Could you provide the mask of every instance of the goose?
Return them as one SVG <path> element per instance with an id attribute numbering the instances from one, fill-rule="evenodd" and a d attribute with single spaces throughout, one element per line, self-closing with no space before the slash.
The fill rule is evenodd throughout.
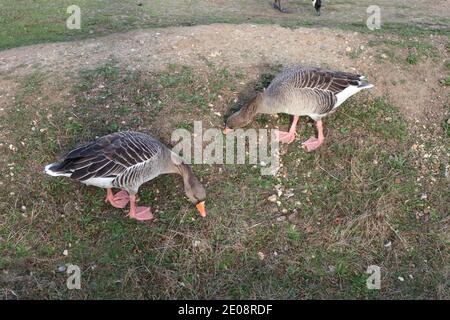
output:
<path id="1" fill-rule="evenodd" d="M 312 4 L 316 11 L 316 13 L 319 17 L 321 13 L 320 12 L 321 7 L 322 3 L 322 1 L 320 0 L 312 0 Z"/>
<path id="2" fill-rule="evenodd" d="M 281 0 L 274 0 L 273 7 L 281 12 L 285 13 L 286 11 L 282 8 L 281 4 Z"/>
<path id="3" fill-rule="evenodd" d="M 281 12 L 285 13 L 289 12 L 286 9 L 282 8 L 281 4 L 281 0 L 274 0 L 273 7 Z M 312 0 L 312 4 L 316 11 L 316 15 L 320 15 L 320 10 L 322 2 L 321 0 Z"/>
<path id="4" fill-rule="evenodd" d="M 149 207 L 136 206 L 136 195 L 140 186 L 144 183 L 162 174 L 176 173 L 183 177 L 185 194 L 196 207 L 202 217 L 206 217 L 205 203 L 206 193 L 204 188 L 194 174 L 191 168 L 178 156 L 162 143 L 150 135 L 131 131 L 126 131 L 108 134 L 68 152 L 60 161 L 45 166 L 45 173 L 54 176 L 64 176 L 85 184 L 107 189 L 107 196 L 105 201 L 117 208 L 123 208 L 130 202 L 129 217 L 141 221 L 154 219 Z M 118 188 L 122 190 L 113 195 L 112 188 Z"/>
<path id="5" fill-rule="evenodd" d="M 278 132 L 278 141 L 285 143 L 291 143 L 295 139 L 297 123 L 299 116 L 308 116 L 315 121 L 318 133 L 318 138 L 313 136 L 302 144 L 308 152 L 318 148 L 324 141 L 322 118 L 335 111 L 347 99 L 361 90 L 370 88 L 374 86 L 367 82 L 364 76 L 340 71 L 332 71 L 314 67 L 295 66 L 287 69 L 278 74 L 264 92 L 258 94 L 247 104 L 227 119 L 224 134 L 229 133 L 232 129 L 241 128 L 250 123 L 258 113 L 268 114 L 283 113 L 295 115 L 289 132 Z"/>

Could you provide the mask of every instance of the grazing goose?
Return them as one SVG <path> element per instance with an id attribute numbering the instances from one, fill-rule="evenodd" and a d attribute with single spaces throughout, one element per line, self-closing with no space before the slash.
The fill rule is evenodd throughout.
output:
<path id="1" fill-rule="evenodd" d="M 180 174 L 183 179 L 185 192 L 190 201 L 196 206 L 202 217 L 206 217 L 205 203 L 206 193 L 203 187 L 195 176 L 191 168 L 186 164 L 174 153 L 159 141 L 148 135 L 137 132 L 128 131 L 113 133 L 99 138 L 94 141 L 79 147 L 66 154 L 60 162 L 50 164 L 45 167 L 45 172 L 52 176 L 64 176 L 81 182 L 87 185 L 91 185 L 107 189 L 106 201 L 116 208 L 124 208 L 130 201 L 130 208 L 129 217 L 139 220 L 150 220 L 154 218 L 149 207 L 136 207 L 136 195 L 140 186 L 144 183 L 162 174 L 175 173 Z M 119 192 L 113 195 L 112 188 L 123 189 Z"/>
<path id="2" fill-rule="evenodd" d="M 281 12 L 286 13 L 286 10 L 283 9 L 281 5 L 281 0 L 274 0 L 273 7 Z"/>
<path id="3" fill-rule="evenodd" d="M 286 9 L 282 8 L 281 4 L 281 0 L 274 0 L 273 7 L 281 12 L 285 13 L 289 12 Z M 320 15 L 321 2 L 323 1 L 319 0 L 312 0 L 312 4 L 316 11 L 317 15 Z"/>
<path id="4" fill-rule="evenodd" d="M 333 112 L 348 98 L 361 90 L 373 87 L 373 85 L 365 81 L 363 76 L 339 71 L 331 71 L 318 68 L 296 66 L 285 70 L 276 76 L 269 86 L 263 93 L 259 93 L 246 105 L 227 119 L 226 126 L 224 133 L 228 133 L 231 129 L 245 127 L 259 113 L 269 114 L 284 113 L 295 115 L 289 132 L 279 132 L 278 138 L 280 142 L 290 143 L 295 139 L 297 123 L 299 116 L 308 116 L 316 121 L 316 125 L 318 132 L 318 138 L 312 137 L 302 144 L 309 151 L 317 149 L 324 141 L 322 118 Z"/>

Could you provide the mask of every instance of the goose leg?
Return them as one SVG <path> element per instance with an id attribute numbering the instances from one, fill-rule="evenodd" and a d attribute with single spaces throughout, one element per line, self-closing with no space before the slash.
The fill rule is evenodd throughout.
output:
<path id="1" fill-rule="evenodd" d="M 273 6 L 275 9 L 279 10 L 279 11 L 284 13 L 286 11 L 282 8 L 281 4 L 281 0 L 275 0 Z"/>
<path id="2" fill-rule="evenodd" d="M 129 217 L 137 220 L 140 221 L 152 220 L 153 216 L 149 207 L 136 207 L 136 196 L 131 194 L 130 199 L 130 211 L 128 215 Z"/>
<path id="3" fill-rule="evenodd" d="M 303 143 L 303 145 L 306 149 L 308 152 L 312 151 L 316 149 L 323 143 L 324 139 L 323 131 L 322 120 L 318 120 L 316 123 L 316 125 L 318 132 L 318 138 L 311 136 L 308 140 Z"/>
<path id="4" fill-rule="evenodd" d="M 282 142 L 283 143 L 288 143 L 288 144 L 294 141 L 295 140 L 296 132 L 296 128 L 299 117 L 295 115 L 291 126 L 289 132 L 285 132 L 281 131 L 278 132 L 278 138 L 277 136 L 278 141 Z"/>
<path id="5" fill-rule="evenodd" d="M 117 208 L 124 208 L 128 203 L 130 199 L 130 198 L 127 192 L 122 190 L 114 195 L 111 188 L 107 188 L 107 196 L 105 200 L 105 202 L 110 202 L 111 205 Z"/>

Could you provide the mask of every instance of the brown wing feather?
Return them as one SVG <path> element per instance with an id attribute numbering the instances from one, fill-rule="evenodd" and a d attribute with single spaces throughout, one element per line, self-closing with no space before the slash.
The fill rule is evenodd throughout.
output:
<path id="1" fill-rule="evenodd" d="M 130 167 L 142 162 L 149 160 L 158 155 L 162 148 L 162 144 L 152 137 L 141 133 L 129 131 L 114 133 L 99 138 L 94 141 L 79 147 L 69 152 L 58 165 L 52 168 L 53 171 L 71 173 L 71 178 L 82 181 L 95 177 L 115 177 L 126 171 Z"/>

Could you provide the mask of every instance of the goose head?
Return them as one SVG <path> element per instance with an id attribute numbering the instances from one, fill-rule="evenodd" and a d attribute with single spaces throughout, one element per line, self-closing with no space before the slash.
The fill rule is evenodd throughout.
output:
<path id="1" fill-rule="evenodd" d="M 199 213 L 202 217 L 206 217 L 207 213 L 205 206 L 206 194 L 205 189 L 194 174 L 191 168 L 185 164 L 181 164 L 180 172 L 183 178 L 185 194 L 193 205 L 195 205 Z"/>
<path id="2" fill-rule="evenodd" d="M 227 119 L 226 124 L 224 131 L 225 134 L 229 133 L 232 129 L 236 129 L 244 127 L 252 121 L 256 114 L 259 106 L 262 100 L 262 95 L 263 94 L 259 93 L 243 107 L 238 111 L 233 114 Z"/>

